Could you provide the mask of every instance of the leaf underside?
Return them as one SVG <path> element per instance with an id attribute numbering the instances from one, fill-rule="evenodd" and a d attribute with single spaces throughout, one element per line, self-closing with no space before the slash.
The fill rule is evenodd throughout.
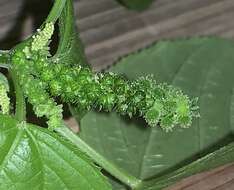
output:
<path id="1" fill-rule="evenodd" d="M 178 180 L 186 177 L 190 175 L 198 173 L 224 164 L 232 162 L 234 159 L 234 143 L 231 143 L 227 145 L 214 152 L 213 152 L 190 164 L 183 167 L 164 176 L 146 181 L 144 181 L 138 189 L 139 190 L 160 190 L 174 183 Z"/>
<path id="2" fill-rule="evenodd" d="M 23 123 L 20 124 L 15 120 L 7 116 L 0 115 L 0 190 L 24 190 L 28 189 L 33 190 L 56 190 L 60 189 L 67 190 L 107 190 L 111 189 L 109 185 L 101 174 L 98 168 L 92 164 L 89 158 L 55 133 L 50 132 L 46 129 L 41 128 L 37 126 Z"/>
<path id="3" fill-rule="evenodd" d="M 192 39 L 169 41 L 161 41 L 139 52 L 130 55 L 120 60 L 116 65 L 111 68 L 111 71 L 124 74 L 131 79 L 150 74 L 154 74 L 155 78 L 158 82 L 166 82 L 182 89 L 187 94 L 192 97 L 198 97 L 201 117 L 193 121 L 193 125 L 188 129 L 177 128 L 171 133 L 165 133 L 159 128 L 150 128 L 141 120 L 131 119 L 120 117 L 114 113 L 110 114 L 92 112 L 88 113 L 81 121 L 81 138 L 107 158 L 136 177 L 145 180 L 151 178 L 155 178 L 171 172 L 219 148 L 228 143 L 233 141 L 234 125 L 234 77 L 233 73 L 234 67 L 234 42 L 223 39 L 215 38 L 192 38 Z"/>

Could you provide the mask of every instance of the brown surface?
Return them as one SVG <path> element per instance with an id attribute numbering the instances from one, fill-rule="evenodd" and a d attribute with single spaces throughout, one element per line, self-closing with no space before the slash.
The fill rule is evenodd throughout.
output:
<path id="1" fill-rule="evenodd" d="M 170 187 L 165 190 L 234 190 L 234 163 L 230 165 L 222 166 L 213 170 L 192 176 L 182 180 L 176 184 L 171 187 Z"/>
<path id="2" fill-rule="evenodd" d="M 128 11 L 113 0 L 76 0 L 75 4 L 77 20 L 81 33 L 81 37 L 86 46 L 86 50 L 88 57 L 90 63 L 97 69 L 103 68 L 111 64 L 121 56 L 144 47 L 157 40 L 162 39 L 172 39 L 178 37 L 182 37 L 208 35 L 216 35 L 228 38 L 234 37 L 234 0 L 158 0 L 154 2 L 150 9 L 141 13 L 137 13 L 133 11 Z M 171 190 L 177 190 L 181 189 L 186 190 L 234 190 L 234 164 L 218 168 L 214 170 L 190 177 L 169 188 Z M 21 0 L 0 0 L 0 39 L 3 39 L 5 35 L 15 36 L 15 31 L 9 34 L 9 28 L 13 25 L 18 14 L 23 1 Z M 32 23 L 29 18 L 24 24 L 23 36 L 29 35 Z M 3 45 L 0 43 L 0 47 L 6 47 Z M 42 6 L 42 11 L 46 12 Z"/>
<path id="3" fill-rule="evenodd" d="M 81 0 L 75 4 L 76 8 L 76 13 L 78 18 L 77 23 L 79 26 L 81 32 L 81 36 L 86 46 L 86 50 L 90 63 L 98 69 L 110 64 L 117 60 L 121 56 L 146 46 L 159 39 L 170 39 L 178 37 L 182 37 L 208 35 L 216 35 L 228 38 L 234 37 L 234 24 L 233 20 L 234 16 L 234 0 L 156 0 L 151 7 L 146 11 L 139 13 L 132 11 L 128 11 L 113 0 Z"/>

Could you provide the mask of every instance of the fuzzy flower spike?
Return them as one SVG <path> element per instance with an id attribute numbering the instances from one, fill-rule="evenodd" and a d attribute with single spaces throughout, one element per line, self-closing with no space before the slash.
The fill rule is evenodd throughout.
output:
<path id="1" fill-rule="evenodd" d="M 33 105 L 35 113 L 40 117 L 45 115 L 48 119 L 48 125 L 50 130 L 62 124 L 62 106 L 56 104 L 52 97 L 60 96 L 64 102 L 73 103 L 85 110 L 95 109 L 107 111 L 116 111 L 118 114 L 131 116 L 136 115 L 143 117 L 150 126 L 155 126 L 159 124 L 165 131 L 169 131 L 175 126 L 187 127 L 191 125 L 193 117 L 197 117 L 197 108 L 195 100 L 191 100 L 178 89 L 166 84 L 157 84 L 155 80 L 151 76 L 141 77 L 135 80 L 131 81 L 120 75 L 115 74 L 111 72 L 99 73 L 94 73 L 88 68 L 77 66 L 70 67 L 59 62 L 59 57 L 55 62 L 50 57 L 48 45 L 53 33 L 54 27 L 52 23 L 47 23 L 44 29 L 38 32 L 34 35 L 32 40 L 22 48 L 14 52 L 12 60 L 14 66 L 18 72 L 21 84 L 25 94 L 29 101 Z"/>
<path id="2" fill-rule="evenodd" d="M 2 114 L 9 114 L 10 108 L 10 100 L 7 93 L 8 93 L 9 89 L 8 82 L 4 75 L 0 74 L 0 109 Z"/>

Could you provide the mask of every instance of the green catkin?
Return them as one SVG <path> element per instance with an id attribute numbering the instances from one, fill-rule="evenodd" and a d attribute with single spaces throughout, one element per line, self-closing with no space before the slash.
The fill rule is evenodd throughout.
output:
<path id="1" fill-rule="evenodd" d="M 7 94 L 8 90 L 5 85 L 1 82 L 0 83 L 0 108 L 2 109 L 0 109 L 3 114 L 9 114 L 10 106 L 10 100 Z"/>
<path id="2" fill-rule="evenodd" d="M 46 90 L 47 84 L 42 82 L 39 78 L 36 77 L 35 69 L 33 68 L 34 60 L 39 58 L 37 57 L 45 57 L 46 59 L 49 54 L 48 42 L 53 32 L 53 25 L 50 23 L 45 25 L 45 30 L 39 31 L 37 35 L 33 36 L 33 39 L 30 46 L 25 46 L 14 52 L 13 51 L 12 62 L 18 76 L 20 85 L 21 85 L 25 96 L 32 105 L 34 110 L 35 114 L 39 117 L 45 116 L 48 120 L 47 124 L 52 131 L 56 127 L 63 125 L 62 118 L 63 120 L 62 111 L 62 105 L 57 105 L 56 103 L 50 96 Z"/>
<path id="3" fill-rule="evenodd" d="M 15 63 L 14 67 L 19 78 L 19 82 L 22 87 L 24 94 L 28 99 L 29 103 L 33 104 L 33 108 L 35 113 L 38 117 L 46 116 L 48 118 L 48 122 L 47 122 L 50 129 L 53 130 L 54 128 L 62 125 L 62 105 L 57 105 L 54 101 L 46 91 L 45 89 L 47 85 L 32 75 L 32 69 L 30 66 L 30 62 L 28 62 L 21 58 L 26 55 L 22 55 L 15 54 L 13 61 Z"/>
<path id="4" fill-rule="evenodd" d="M 49 41 L 51 37 L 53 34 L 54 29 L 54 25 L 51 23 L 46 23 L 44 29 L 42 30 L 38 29 L 37 31 L 38 33 L 36 35 L 32 36 L 33 40 L 31 44 L 31 50 L 32 52 L 36 52 L 40 51 L 40 54 L 43 50 L 44 51 L 47 53 L 44 55 L 47 55 L 49 51 L 48 44 L 49 46 Z"/>
<path id="5" fill-rule="evenodd" d="M 100 110 L 111 111 L 115 111 L 120 114 L 129 116 L 138 115 L 143 117 L 150 126 L 155 126 L 159 123 L 162 128 L 166 131 L 170 131 L 174 126 L 179 125 L 183 127 L 191 126 L 192 118 L 196 116 L 195 112 L 197 109 L 191 100 L 179 90 L 169 85 L 156 83 L 152 76 L 142 77 L 132 81 L 128 80 L 122 76 L 110 72 L 102 73 L 93 73 L 90 69 L 79 66 L 70 67 L 60 63 L 57 59 L 55 64 L 50 57 L 48 46 L 50 37 L 53 33 L 53 24 L 47 23 L 44 29 L 36 34 L 30 44 L 21 50 L 16 51 L 13 57 L 13 63 L 18 73 L 23 90 L 30 103 L 33 105 L 35 113 L 40 117 L 45 115 L 49 120 L 48 125 L 51 130 L 62 123 L 62 107 L 58 105 L 51 99 L 49 94 L 61 97 L 63 101 L 70 103 L 77 104 L 80 108 L 88 110 L 95 108 Z"/>
<path id="6" fill-rule="evenodd" d="M 9 87 L 7 78 L 2 74 L 0 72 L 0 109 L 2 114 L 9 114 L 10 110 L 10 100 L 7 93 L 9 92 Z"/>

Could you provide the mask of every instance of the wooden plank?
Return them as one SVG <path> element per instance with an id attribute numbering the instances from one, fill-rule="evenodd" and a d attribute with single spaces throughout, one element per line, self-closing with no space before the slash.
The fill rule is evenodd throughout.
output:
<path id="1" fill-rule="evenodd" d="M 224 189 L 228 187 L 230 187 L 234 185 L 234 164 L 227 164 L 229 165 L 222 166 L 210 171 L 205 172 L 198 174 L 195 175 L 182 180 L 176 184 L 171 187 L 165 189 L 167 190 L 219 190 Z"/>
<path id="2" fill-rule="evenodd" d="M 0 40 L 4 38 L 7 33 L 13 25 L 15 22 L 16 18 L 19 13 L 20 10 L 22 6 L 22 0 L 1 0 L 0 3 L 0 26 L 1 24 L 0 31 Z"/>
<path id="3" fill-rule="evenodd" d="M 77 19 L 77 23 L 81 32 L 81 37 L 86 47 L 86 51 L 90 64 L 94 66 L 96 70 L 106 67 L 116 61 L 119 57 L 144 47 L 160 39 L 173 39 L 179 37 L 210 35 L 217 35 L 230 38 L 234 36 L 234 28 L 232 20 L 234 16 L 233 7 L 234 9 L 234 0 L 179 0 L 175 1 L 169 0 L 161 0 L 155 1 L 149 9 L 143 12 L 136 12 L 127 10 L 114 1 L 106 0 L 101 0 L 100 4 L 96 5 L 94 0 L 90 0 L 87 4 L 84 0 L 80 0 L 75 3 Z M 88 10 L 86 14 L 84 8 Z M 93 2 L 95 6 L 91 6 Z"/>
<path id="4" fill-rule="evenodd" d="M 156 0 L 148 10 L 141 12 L 130 11 L 123 7 L 113 0 L 74 0 L 75 10 L 75 14 L 77 18 L 77 23 L 81 33 L 81 37 L 85 45 L 89 62 L 97 71 L 112 64 L 120 57 L 131 52 L 145 47 L 158 40 L 165 39 L 174 39 L 180 37 L 214 35 L 230 38 L 234 38 L 234 24 L 233 20 L 234 16 L 234 0 Z M 234 162 L 233 164 L 220 167 L 214 170 L 192 176 L 181 181 L 167 189 L 174 190 L 230 190 L 234 189 Z M 23 5 L 23 0 L 0 0 L 0 39 L 3 39 L 15 22 Z M 32 20 L 28 17 L 25 23 L 25 28 L 22 34 L 24 37 L 30 34 L 32 29 Z M 77 131 L 76 123 L 70 120 L 75 130 Z"/>

